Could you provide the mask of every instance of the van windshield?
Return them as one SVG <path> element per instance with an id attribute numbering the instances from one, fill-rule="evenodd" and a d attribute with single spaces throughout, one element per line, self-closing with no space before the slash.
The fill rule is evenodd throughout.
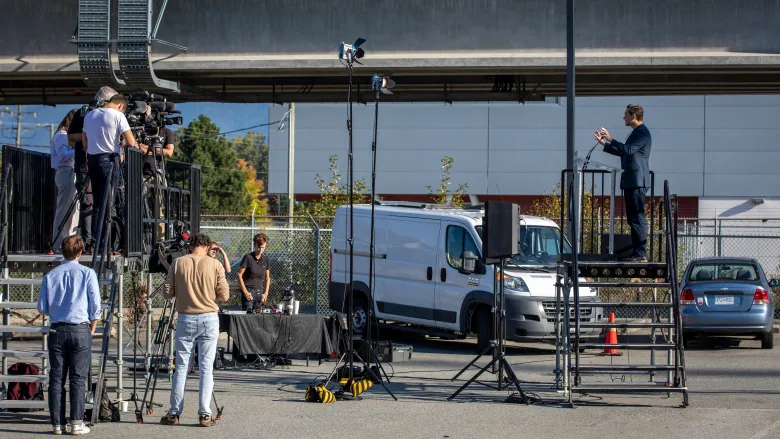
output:
<path id="1" fill-rule="evenodd" d="M 519 254 L 511 259 L 511 263 L 515 265 L 553 266 L 557 264 L 561 241 L 561 236 L 559 228 L 540 226 L 532 226 L 520 225 L 520 232 Z M 571 253 L 570 245 L 565 238 L 563 242 L 564 246 L 563 253 Z"/>

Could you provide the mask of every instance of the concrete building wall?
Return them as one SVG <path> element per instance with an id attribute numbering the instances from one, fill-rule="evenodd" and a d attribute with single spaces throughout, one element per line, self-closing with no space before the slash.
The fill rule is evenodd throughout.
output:
<path id="1" fill-rule="evenodd" d="M 446 155 L 453 157 L 452 186 L 468 182 L 470 193 L 480 195 L 536 195 L 549 193 L 560 180 L 560 172 L 565 165 L 566 99 L 543 103 L 466 103 L 380 104 L 378 139 L 377 190 L 378 194 L 428 194 L 427 185 L 439 185 L 441 159 Z M 656 173 L 656 193 L 661 194 L 663 179 L 668 179 L 673 191 L 681 196 L 704 197 L 780 197 L 780 144 L 776 141 L 780 136 L 775 120 L 780 108 L 780 96 L 681 96 L 677 97 L 631 97 L 577 98 L 576 145 L 579 154 L 584 155 L 595 143 L 592 134 L 595 129 L 606 126 L 617 139 L 624 139 L 631 130 L 622 123 L 622 115 L 627 103 L 639 103 L 645 108 L 645 121 L 653 136 L 651 167 Z M 347 158 L 346 104 L 297 104 L 295 184 L 296 194 L 318 193 L 314 177 L 328 175 L 328 157 L 336 153 L 340 170 L 346 180 Z M 373 105 L 354 105 L 354 143 L 355 177 L 370 181 Z M 269 193 L 287 192 L 287 133 L 271 132 Z M 618 158 L 602 153 L 598 147 L 591 159 L 618 167 Z M 287 107 L 271 106 L 271 121 L 280 118 Z"/>

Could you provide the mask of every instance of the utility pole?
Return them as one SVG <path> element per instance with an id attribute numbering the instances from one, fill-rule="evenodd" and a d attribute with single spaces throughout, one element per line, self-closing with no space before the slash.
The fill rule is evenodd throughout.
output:
<path id="1" fill-rule="evenodd" d="M 16 140 L 15 147 L 21 147 L 22 118 L 25 115 L 32 115 L 33 117 L 37 116 L 35 112 L 24 112 L 21 105 L 17 105 L 16 118 Z M 0 109 L 0 115 L 5 114 L 9 114 L 11 115 L 15 113 L 8 109 Z M 38 128 L 42 126 L 48 126 L 51 124 L 37 124 L 33 127 Z"/>

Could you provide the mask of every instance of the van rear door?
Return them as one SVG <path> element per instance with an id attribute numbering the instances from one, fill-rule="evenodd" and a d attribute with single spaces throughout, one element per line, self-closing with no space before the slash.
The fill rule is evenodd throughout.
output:
<path id="1" fill-rule="evenodd" d="M 375 283 L 375 298 L 378 318 L 430 326 L 434 326 L 434 306 L 436 283 L 435 273 L 439 248 L 440 220 L 435 220 L 404 217 L 387 217 L 386 234 L 377 229 L 377 235 L 382 234 L 385 241 L 386 254 L 381 264 L 381 272 L 376 272 Z"/>

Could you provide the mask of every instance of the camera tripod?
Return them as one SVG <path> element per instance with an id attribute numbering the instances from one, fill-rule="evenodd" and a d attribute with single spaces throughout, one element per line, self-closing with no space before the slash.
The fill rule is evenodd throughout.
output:
<path id="1" fill-rule="evenodd" d="M 505 258 L 501 258 L 498 267 L 501 282 L 498 275 L 494 277 L 493 331 L 496 339 L 490 341 L 490 345 L 485 349 L 452 378 L 452 382 L 474 365 L 484 355 L 491 353 L 493 360 L 483 367 L 447 399 L 452 400 L 467 387 L 474 382 L 485 372 L 491 369 L 491 373 L 498 375 L 497 387 L 483 384 L 500 391 L 509 387 L 504 378 L 504 373 L 516 389 L 520 396 L 520 400 L 527 405 L 531 402 L 521 388 L 518 378 L 506 358 L 505 348 L 506 326 L 505 295 L 503 278 L 505 262 Z"/>

